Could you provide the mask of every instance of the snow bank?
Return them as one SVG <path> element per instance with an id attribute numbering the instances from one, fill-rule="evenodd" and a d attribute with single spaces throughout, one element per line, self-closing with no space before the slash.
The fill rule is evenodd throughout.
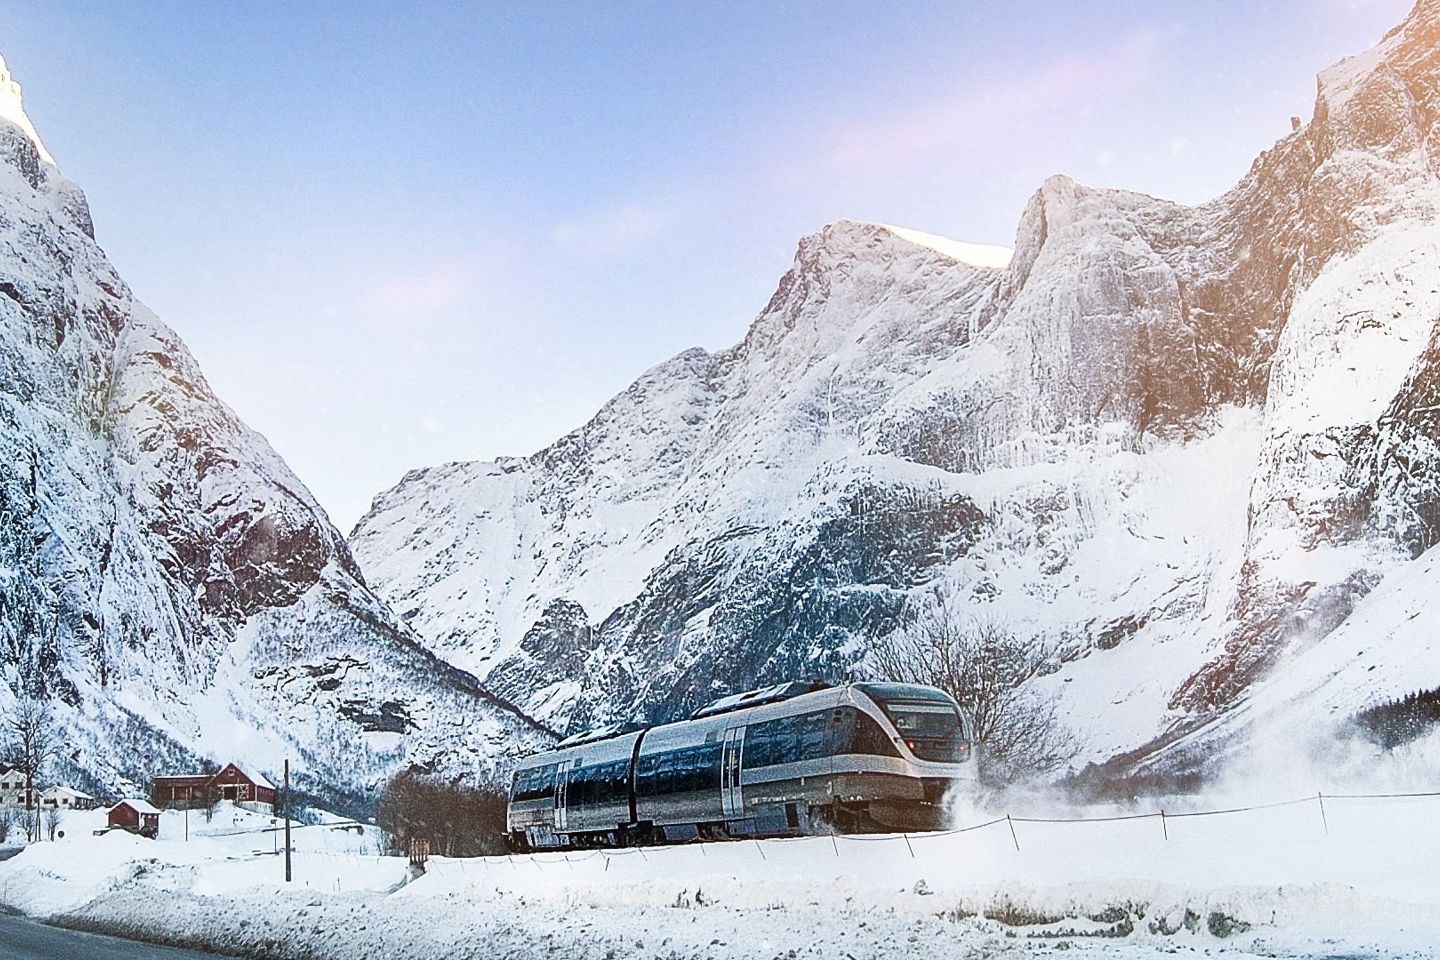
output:
<path id="1" fill-rule="evenodd" d="M 113 834 L 37 845 L 0 867 L 0 900 L 63 925 L 257 957 L 337 958 L 486 956 L 613 957 L 831 957 L 1030 956 L 1048 953 L 1063 941 L 1082 955 L 1137 958 L 1225 949 L 1236 957 L 1340 954 L 1429 957 L 1440 940 L 1440 864 L 1435 857 L 1440 799 L 1335 799 L 1297 804 L 1201 818 L 1175 800 L 1167 817 L 1077 824 L 1020 820 L 949 834 L 708 844 L 654 849 L 431 861 L 427 874 L 410 882 L 404 860 L 366 854 L 374 838 L 315 826 L 296 831 L 295 884 L 282 883 L 278 858 L 262 849 L 254 832 L 152 842 Z M 1114 810 L 1052 811 L 1104 815 Z"/>

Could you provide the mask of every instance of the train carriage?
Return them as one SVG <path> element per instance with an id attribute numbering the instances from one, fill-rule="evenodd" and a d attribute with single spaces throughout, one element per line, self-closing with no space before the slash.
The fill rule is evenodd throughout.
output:
<path id="1" fill-rule="evenodd" d="M 973 784 L 972 727 L 952 698 L 935 688 L 917 685 L 856 683 L 838 687 L 793 683 L 723 698 L 696 712 L 690 719 L 645 729 L 613 727 L 568 738 L 551 750 L 524 759 L 514 772 L 507 818 L 507 838 L 514 849 L 625 845 L 708 838 L 797 835 L 832 830 L 851 832 L 934 829 L 943 825 L 945 796 L 958 785 Z"/>

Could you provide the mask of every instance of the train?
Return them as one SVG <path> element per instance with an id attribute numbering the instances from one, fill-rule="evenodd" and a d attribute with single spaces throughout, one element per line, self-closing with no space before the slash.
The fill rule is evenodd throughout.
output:
<path id="1" fill-rule="evenodd" d="M 513 773 L 507 802 L 506 843 L 515 852 L 833 833 L 925 831 L 944 827 L 946 802 L 953 791 L 972 788 L 977 778 L 973 722 L 950 695 L 936 688 L 918 684 L 858 682 L 835 686 L 811 682 L 792 682 L 724 697 L 698 710 L 688 719 L 654 726 L 615 725 L 567 737 L 551 749 L 522 758 Z"/>

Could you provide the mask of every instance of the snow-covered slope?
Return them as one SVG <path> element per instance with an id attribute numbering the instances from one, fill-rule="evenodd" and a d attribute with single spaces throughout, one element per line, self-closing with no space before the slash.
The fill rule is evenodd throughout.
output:
<path id="1" fill-rule="evenodd" d="M 66 726 L 67 763 L 103 789 L 192 766 L 196 756 L 248 762 L 273 773 L 289 755 L 303 787 L 339 796 L 369 786 L 384 772 L 409 763 L 472 770 L 509 742 L 528 743 L 537 733 L 525 720 L 487 698 L 471 678 L 434 660 L 364 584 L 342 537 L 282 459 L 213 395 L 183 343 L 134 297 L 97 247 L 84 195 L 53 165 L 24 113 L 19 89 L 0 60 L 0 651 L 0 709 L 16 694 L 53 699 Z"/>
<path id="2" fill-rule="evenodd" d="M 717 355 L 694 349 L 651 369 L 584 426 L 531 457 L 416 470 L 378 497 L 350 541 L 367 576 L 435 651 L 556 725 L 581 725 L 599 717 L 673 713 L 722 691 L 801 676 L 863 672 L 866 647 L 937 602 L 960 603 L 1056 649 L 1058 670 L 1036 681 L 1059 693 L 1092 758 L 1191 764 L 1217 748 L 1204 734 L 1270 676 L 1279 661 L 1344 624 L 1356 602 L 1386 577 L 1406 575 L 1440 529 L 1435 403 L 1440 307 L 1440 1 L 1424 0 L 1377 48 L 1322 73 L 1313 119 L 1263 153 L 1232 191 L 1197 208 L 1052 177 L 1030 200 L 1011 254 L 966 247 L 908 230 L 843 221 L 801 241 L 794 264 L 741 343 Z M 1410 663 L 1404 686 L 1440 686 L 1440 662 Z M 1409 656 L 1398 639 L 1376 654 L 1397 662 Z M 1373 697 L 1399 692 L 1400 674 L 1388 685 L 1364 687 Z M 1333 682 L 1352 687 L 1358 666 Z"/>

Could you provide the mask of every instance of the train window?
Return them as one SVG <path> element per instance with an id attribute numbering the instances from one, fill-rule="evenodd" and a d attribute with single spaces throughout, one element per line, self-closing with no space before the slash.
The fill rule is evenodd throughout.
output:
<path id="1" fill-rule="evenodd" d="M 756 768 L 769 765 L 770 745 L 770 725 L 766 723 L 757 723 L 749 726 L 746 730 L 743 745 L 743 764 L 745 768 Z"/>
<path id="2" fill-rule="evenodd" d="M 692 785 L 696 766 L 696 758 L 694 748 L 686 748 L 674 752 L 674 772 L 671 787 L 671 791 L 676 793 L 689 791 L 693 789 Z"/>
<path id="3" fill-rule="evenodd" d="M 650 794 L 657 792 L 657 774 L 658 758 L 655 754 L 640 758 L 637 769 L 637 788 L 641 793 Z"/>
<path id="4" fill-rule="evenodd" d="M 548 796 L 553 790 L 556 767 L 552 764 L 527 769 L 519 772 L 515 777 L 514 800 L 519 801 L 535 800 Z"/>
<path id="5" fill-rule="evenodd" d="M 686 765 L 685 789 L 693 792 L 712 790 L 718 787 L 721 747 L 720 743 L 709 743 L 687 749 Z"/>
<path id="6" fill-rule="evenodd" d="M 845 714 L 838 733 L 836 753 L 887 756 L 899 756 L 899 752 L 889 737 L 873 717 L 852 707 L 845 708 Z"/>
<path id="7" fill-rule="evenodd" d="M 612 765 L 611 784 L 611 800 L 622 801 L 628 800 L 629 788 L 630 763 L 626 761 L 617 761 Z"/>
<path id="8" fill-rule="evenodd" d="M 793 762 L 801 759 L 800 750 L 800 717 L 792 716 L 779 718 L 771 722 L 775 725 L 772 736 L 771 757 L 772 763 L 779 764 Z"/>
<path id="9" fill-rule="evenodd" d="M 964 738 L 963 724 L 958 711 L 952 703 L 922 700 L 881 699 L 881 705 L 912 752 L 918 759 L 945 762 L 961 762 L 969 756 L 970 745 Z"/>
<path id="10" fill-rule="evenodd" d="M 675 777 L 677 766 L 677 753 L 672 751 L 658 756 L 657 761 L 657 782 L 656 789 L 657 793 L 667 794 L 675 792 Z"/>
<path id="11" fill-rule="evenodd" d="M 591 774 L 593 786 L 593 803 L 609 803 L 612 798 L 612 770 L 613 764 L 608 763 L 599 765 L 592 769 Z"/>
<path id="12" fill-rule="evenodd" d="M 799 741 L 798 759 L 805 760 L 820 759 L 828 753 L 826 739 L 828 712 L 822 711 L 805 714 L 795 719 L 799 721 L 798 741 Z"/>
<path id="13" fill-rule="evenodd" d="M 722 744 L 718 742 L 706 744 L 702 752 L 704 758 L 705 781 L 702 785 L 702 789 L 713 789 L 718 786 L 720 779 L 720 771 L 722 755 Z"/>

